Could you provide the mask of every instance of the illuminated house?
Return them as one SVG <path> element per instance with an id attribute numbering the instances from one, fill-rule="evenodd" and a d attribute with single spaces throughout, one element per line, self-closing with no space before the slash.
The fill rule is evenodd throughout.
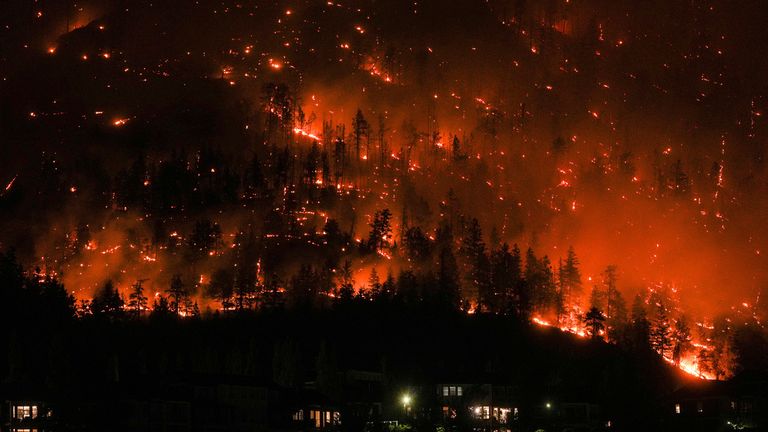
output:
<path id="1" fill-rule="evenodd" d="M 290 424 L 277 423 L 285 428 L 293 430 L 339 430 L 342 426 L 346 430 L 363 430 L 367 425 L 380 420 L 382 411 L 382 397 L 384 374 L 377 371 L 351 368 L 337 374 L 338 388 L 334 391 L 322 391 L 317 388 L 317 382 L 313 381 L 306 382 L 303 389 L 282 389 L 280 402 L 278 404 L 281 409 L 290 409 Z M 332 398 L 329 394 L 336 395 Z"/>
<path id="2" fill-rule="evenodd" d="M 743 373 L 728 381 L 702 381 L 694 382 L 677 390 L 671 397 L 667 407 L 670 423 L 680 430 L 763 430 L 768 424 L 768 376 L 761 374 Z"/>
<path id="3" fill-rule="evenodd" d="M 4 413 L 0 427 L 0 431 L 5 432 L 42 432 L 50 429 L 52 422 L 52 418 L 51 411 L 47 408 L 45 404 L 39 401 L 27 400 L 14 400 L 5 402 L 3 408 Z"/>
<path id="4" fill-rule="evenodd" d="M 426 384 L 412 389 L 413 395 L 413 401 L 409 407 L 399 406 L 400 413 L 408 417 L 425 420 L 462 430 L 487 431 L 506 431 L 514 429 L 519 419 L 520 405 L 515 396 L 521 394 L 515 386 L 504 384 L 474 383 L 469 380 L 446 380 L 433 384 Z"/>
<path id="5" fill-rule="evenodd" d="M 340 413 L 334 409 L 317 405 L 309 405 L 305 408 L 300 408 L 295 411 L 291 419 L 299 426 L 307 426 L 316 429 L 333 429 L 341 425 Z"/>
<path id="6" fill-rule="evenodd" d="M 443 421 L 450 423 L 464 424 L 472 427 L 476 430 L 508 430 L 519 417 L 519 404 L 514 400 L 515 388 L 511 386 L 494 384 L 441 383 L 436 386 L 437 401 L 440 405 Z"/>
<path id="7" fill-rule="evenodd" d="M 335 430 L 339 428 L 341 424 L 341 417 L 339 405 L 320 393 L 310 389 L 304 389 L 288 395 L 283 403 L 292 410 L 290 430 Z"/>

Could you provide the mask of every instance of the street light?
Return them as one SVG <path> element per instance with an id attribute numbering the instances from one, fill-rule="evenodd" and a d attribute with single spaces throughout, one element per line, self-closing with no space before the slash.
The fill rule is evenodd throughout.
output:
<path id="1" fill-rule="evenodd" d="M 412 401 L 412 398 L 410 394 L 407 393 L 402 396 L 401 401 L 403 405 L 405 417 L 406 416 L 407 418 L 409 407 Z"/>

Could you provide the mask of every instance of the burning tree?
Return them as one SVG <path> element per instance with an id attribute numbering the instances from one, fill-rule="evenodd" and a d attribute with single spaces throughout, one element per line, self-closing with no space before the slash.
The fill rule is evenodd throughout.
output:
<path id="1" fill-rule="evenodd" d="M 389 247 L 392 234 L 391 220 L 392 215 L 389 209 L 385 208 L 383 210 L 375 212 L 374 217 L 370 225 L 371 229 L 367 243 L 370 250 L 374 252 L 378 253 Z"/>

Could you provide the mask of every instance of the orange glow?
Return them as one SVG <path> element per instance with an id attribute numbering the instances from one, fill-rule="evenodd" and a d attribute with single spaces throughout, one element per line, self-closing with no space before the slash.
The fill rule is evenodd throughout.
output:
<path id="1" fill-rule="evenodd" d="M 322 143 L 321 138 L 316 135 L 312 133 L 306 131 L 300 128 L 296 127 L 293 130 L 294 134 L 305 137 L 309 138 L 318 142 L 318 143 Z"/>
<path id="2" fill-rule="evenodd" d="M 272 69 L 277 70 L 278 70 L 282 69 L 283 65 L 283 63 L 274 59 L 270 58 L 269 61 L 269 65 Z"/>

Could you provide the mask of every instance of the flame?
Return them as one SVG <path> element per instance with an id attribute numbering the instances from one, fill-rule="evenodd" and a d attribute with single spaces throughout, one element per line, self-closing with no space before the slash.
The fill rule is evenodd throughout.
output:
<path id="1" fill-rule="evenodd" d="M 681 359 L 677 365 L 672 359 L 664 356 L 664 360 L 668 363 L 675 366 L 679 369 L 688 374 L 694 377 L 707 380 L 715 380 L 716 378 L 714 375 L 701 371 L 698 364 L 698 361 L 694 355 L 690 355 Z"/>
<path id="2" fill-rule="evenodd" d="M 394 82 L 393 76 L 388 72 L 384 70 L 384 69 L 378 61 L 371 57 L 369 57 L 363 64 L 361 68 L 366 71 L 372 76 L 379 79 L 385 83 L 389 84 Z"/>
<path id="3" fill-rule="evenodd" d="M 5 193 L 11 190 L 14 184 L 18 177 L 18 175 L 17 173 L 6 186 L 4 189 L 4 193 Z"/>
<path id="4" fill-rule="evenodd" d="M 316 135 L 312 133 L 306 131 L 300 128 L 296 127 L 293 130 L 294 134 L 305 137 L 309 138 L 316 141 L 321 144 L 322 142 L 320 138 Z"/>

